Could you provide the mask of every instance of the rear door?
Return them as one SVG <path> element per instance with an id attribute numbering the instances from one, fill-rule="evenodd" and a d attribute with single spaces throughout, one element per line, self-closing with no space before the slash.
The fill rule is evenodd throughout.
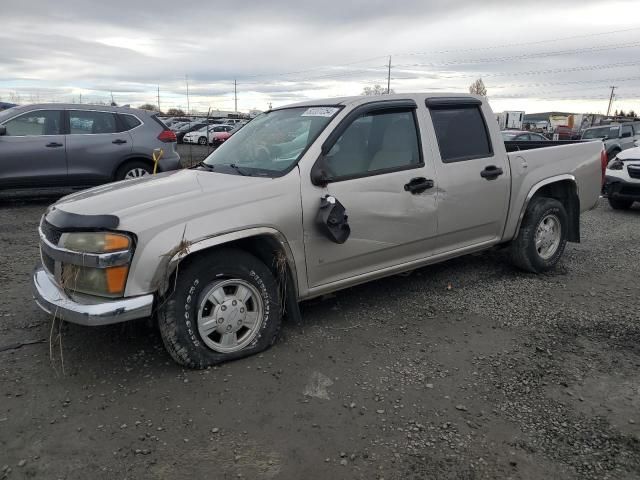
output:
<path id="1" fill-rule="evenodd" d="M 438 196 L 437 207 L 438 229 L 438 245 L 435 253 L 441 253 L 480 244 L 495 243 L 501 239 L 509 203 L 510 187 L 510 174 L 507 156 L 502 148 L 493 147 L 487 120 L 493 118 L 489 108 L 475 98 L 434 98 L 426 101 L 433 128 L 431 132 L 433 143 L 439 147 L 439 157 L 435 162 Z"/>
<path id="2" fill-rule="evenodd" d="M 125 158 L 129 156 L 132 150 L 132 142 L 130 134 L 126 131 L 120 132 L 121 128 L 115 113 L 89 110 L 76 110 L 68 109 L 67 113 L 69 128 L 67 138 L 67 152 L 69 175 L 69 179 L 74 185 L 97 184 L 111 180 L 116 169 Z"/>
<path id="3" fill-rule="evenodd" d="M 620 142 L 623 149 L 631 148 L 635 146 L 634 142 L 635 142 L 634 134 L 632 125 L 622 125 L 620 133 Z"/>
<path id="4" fill-rule="evenodd" d="M 35 187 L 57 187 L 67 185 L 67 168 L 65 142 L 65 138 L 63 134 L 63 114 L 62 110 L 45 109 L 26 112 L 3 123 L 7 133 L 0 137 L 0 187 L 30 188 Z"/>

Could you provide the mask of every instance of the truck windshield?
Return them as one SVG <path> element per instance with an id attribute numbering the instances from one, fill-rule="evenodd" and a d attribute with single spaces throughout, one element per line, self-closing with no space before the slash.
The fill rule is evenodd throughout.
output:
<path id="1" fill-rule="evenodd" d="M 609 138 L 619 138 L 619 127 L 602 127 L 598 128 L 589 129 L 585 130 L 581 139 Z"/>
<path id="2" fill-rule="evenodd" d="M 295 107 L 272 111 L 262 114 L 247 124 L 204 160 L 204 164 L 216 171 L 227 173 L 276 177 L 285 173 L 296 164 L 307 148 L 318 136 L 341 108 L 333 106 L 318 106 L 314 107 Z"/>

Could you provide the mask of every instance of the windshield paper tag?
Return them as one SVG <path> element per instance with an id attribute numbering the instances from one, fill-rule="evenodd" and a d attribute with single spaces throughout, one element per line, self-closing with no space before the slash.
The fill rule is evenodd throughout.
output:
<path id="1" fill-rule="evenodd" d="M 332 117 L 339 109 L 335 107 L 313 107 L 306 110 L 301 116 L 306 117 L 304 116 L 327 117 Z"/>

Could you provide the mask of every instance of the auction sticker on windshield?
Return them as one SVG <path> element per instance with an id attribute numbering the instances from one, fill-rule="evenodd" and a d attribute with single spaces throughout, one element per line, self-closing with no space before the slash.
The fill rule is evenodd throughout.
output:
<path id="1" fill-rule="evenodd" d="M 305 117 L 305 116 L 328 117 L 332 117 L 339 109 L 335 107 L 313 107 L 306 110 L 301 116 Z"/>

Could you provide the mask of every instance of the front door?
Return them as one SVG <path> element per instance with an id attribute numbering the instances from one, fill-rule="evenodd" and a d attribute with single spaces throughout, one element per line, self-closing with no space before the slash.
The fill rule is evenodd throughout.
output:
<path id="1" fill-rule="evenodd" d="M 470 99 L 441 99 L 427 100 L 433 130 L 430 134 L 438 146 L 440 158 L 435 161 L 438 183 L 438 202 L 437 206 L 438 226 L 438 239 L 436 253 L 444 253 L 472 246 L 498 242 L 502 236 L 509 203 L 510 187 L 510 169 L 507 158 L 503 148 L 493 149 L 488 123 L 491 119 L 489 110 L 484 112 L 480 100 Z M 497 130 L 494 138 L 500 138 Z"/>
<path id="2" fill-rule="evenodd" d="M 425 163 L 414 107 L 386 108 L 379 103 L 364 107 L 363 113 L 352 120 L 321 160 L 331 180 L 325 188 L 311 186 L 303 189 L 304 233 L 309 288 L 313 288 L 376 271 L 428 256 L 437 231 L 435 194 L 432 187 L 433 171 L 430 162 Z M 321 197 L 332 195 L 345 207 L 351 232 L 345 243 L 339 244 L 331 240 L 317 224 Z"/>
<path id="3" fill-rule="evenodd" d="M 65 185 L 67 181 L 67 171 L 65 141 L 62 128 L 62 110 L 35 110 L 10 119 L 3 124 L 6 129 L 5 135 L 0 136 L 0 188 L 60 187 Z"/>
<path id="4" fill-rule="evenodd" d="M 73 183 L 79 185 L 83 184 L 90 185 L 112 180 L 116 169 L 120 164 L 132 151 L 132 141 L 129 132 L 119 132 L 118 124 L 114 113 L 84 110 L 68 110 L 69 126 L 69 134 L 67 138 L 69 177 Z"/>

